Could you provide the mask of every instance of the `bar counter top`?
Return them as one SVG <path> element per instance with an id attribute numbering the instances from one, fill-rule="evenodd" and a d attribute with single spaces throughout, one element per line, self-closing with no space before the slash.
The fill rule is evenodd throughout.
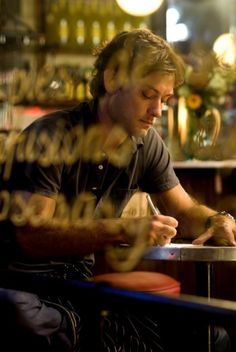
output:
<path id="1" fill-rule="evenodd" d="M 236 247 L 224 246 L 214 246 L 202 245 L 182 244 L 172 243 L 166 246 L 158 246 L 150 248 L 147 250 L 144 256 L 144 259 L 157 260 L 162 260 L 185 261 L 200 261 L 204 262 L 229 261 L 236 261 Z"/>

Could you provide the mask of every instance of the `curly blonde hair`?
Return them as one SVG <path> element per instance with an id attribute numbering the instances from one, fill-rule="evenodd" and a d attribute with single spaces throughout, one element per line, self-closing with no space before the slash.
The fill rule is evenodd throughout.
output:
<path id="1" fill-rule="evenodd" d="M 111 41 L 100 46 L 94 51 L 94 55 L 97 56 L 94 65 L 94 73 L 90 83 L 90 90 L 93 97 L 103 96 L 106 91 L 104 85 L 103 74 L 106 68 L 111 68 L 119 75 L 119 80 L 124 84 L 129 78 L 141 78 L 155 71 L 171 74 L 175 74 L 175 87 L 179 86 L 183 82 L 184 78 L 185 65 L 180 55 L 176 53 L 172 47 L 162 38 L 148 29 L 135 29 L 129 32 L 123 31 L 116 35 Z"/>

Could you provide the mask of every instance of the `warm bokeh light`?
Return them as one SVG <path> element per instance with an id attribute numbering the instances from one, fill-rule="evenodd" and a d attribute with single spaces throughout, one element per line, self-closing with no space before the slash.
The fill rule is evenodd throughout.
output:
<path id="1" fill-rule="evenodd" d="M 186 106 L 186 100 L 184 97 L 180 97 L 178 103 L 178 130 L 180 137 L 180 142 L 182 147 L 185 143 L 187 138 L 187 126 L 188 112 Z"/>
<path id="2" fill-rule="evenodd" d="M 189 33 L 187 25 L 183 23 L 178 23 L 179 17 L 180 19 L 180 14 L 178 10 L 175 8 L 169 8 L 166 13 L 166 37 L 168 42 L 186 41 L 189 37 Z"/>
<path id="3" fill-rule="evenodd" d="M 139 1 L 135 0 L 116 0 L 121 9 L 131 15 L 136 16 L 145 16 L 150 14 L 154 12 L 160 7 L 163 2 L 163 0 L 144 0 Z"/>
<path id="4" fill-rule="evenodd" d="M 214 43 L 213 48 L 214 51 L 217 55 L 222 64 L 227 65 L 231 67 L 235 65 L 236 65 L 236 34 L 232 33 L 224 33 L 218 37 Z"/>

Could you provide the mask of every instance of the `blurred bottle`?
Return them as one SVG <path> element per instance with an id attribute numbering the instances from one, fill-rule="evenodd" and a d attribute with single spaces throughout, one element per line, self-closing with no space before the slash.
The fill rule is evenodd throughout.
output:
<path id="1" fill-rule="evenodd" d="M 129 18 L 126 18 L 123 23 L 123 30 L 126 31 L 131 31 L 133 27 L 131 22 Z"/>
<path id="2" fill-rule="evenodd" d="M 63 46 L 68 44 L 69 38 L 69 20 L 68 1 L 66 0 L 59 0 L 59 21 L 58 25 L 59 39 L 60 44 L 63 45 Z"/>
<path id="3" fill-rule="evenodd" d="M 150 17 L 148 16 L 142 17 L 138 16 L 133 18 L 133 27 L 136 28 L 150 28 Z"/>
<path id="4" fill-rule="evenodd" d="M 85 23 L 83 19 L 81 18 L 76 21 L 76 41 L 79 46 L 83 46 L 85 43 Z"/>
<path id="5" fill-rule="evenodd" d="M 117 30 L 118 32 L 123 31 L 129 31 L 133 28 L 132 23 L 132 17 L 134 16 L 131 16 L 123 11 L 116 3 L 113 3 L 113 12 L 115 12 L 117 20 L 116 19 L 117 25 Z"/>
<path id="6" fill-rule="evenodd" d="M 75 86 L 74 95 L 74 99 L 79 102 L 84 100 L 86 95 L 85 94 L 85 86 L 83 76 L 83 70 L 80 66 L 78 70 L 78 67 L 75 71 L 74 76 L 74 88 Z"/>
<path id="7" fill-rule="evenodd" d="M 116 29 L 115 24 L 113 20 L 109 21 L 106 24 L 106 39 L 109 41 L 114 37 L 116 33 Z"/>
<path id="8" fill-rule="evenodd" d="M 90 5 L 91 13 L 91 35 L 90 33 L 91 37 L 92 46 L 94 47 L 100 44 L 102 40 L 101 22 L 101 18 L 99 15 L 99 10 L 100 4 L 99 6 L 99 1 L 95 0 L 91 0 L 91 7 Z"/>
<path id="9" fill-rule="evenodd" d="M 91 34 L 90 36 L 91 30 L 91 0 L 81 0 L 81 15 L 79 12 L 78 16 L 82 17 L 82 21 L 84 21 L 84 50 L 91 53 L 91 45 L 92 47 L 91 40 Z M 80 18 L 77 19 L 80 20 Z"/>
<path id="10" fill-rule="evenodd" d="M 70 16 L 71 36 L 71 44 L 73 48 L 83 48 L 85 44 L 85 33 L 86 27 L 84 15 L 83 10 L 84 3 L 82 1 L 68 0 L 70 1 L 70 5 L 69 7 L 71 15 Z"/>
<path id="11" fill-rule="evenodd" d="M 57 0 L 46 0 L 44 9 L 45 13 L 45 41 L 47 46 L 54 46 L 58 44 L 59 42 L 59 33 L 57 29 L 60 14 L 59 9 L 59 1 Z"/>
<path id="12" fill-rule="evenodd" d="M 63 17 L 63 18 L 60 19 L 59 26 L 59 33 L 60 43 L 63 44 L 63 45 L 68 43 L 69 32 L 68 23 L 67 19 Z"/>
<path id="13" fill-rule="evenodd" d="M 60 89 L 58 89 L 58 91 L 56 95 L 56 98 L 58 102 L 64 102 L 66 103 L 73 100 L 74 94 L 74 84 L 71 72 L 70 66 L 64 65 L 62 65 L 58 67 L 57 72 L 57 76 L 56 78 L 60 85 Z"/>
<path id="14" fill-rule="evenodd" d="M 116 17 L 114 12 L 112 15 L 111 1 L 109 0 L 104 0 L 104 3 L 100 10 L 100 15 L 103 20 L 102 21 L 103 37 L 103 41 L 109 41 L 113 38 L 116 33 L 116 27 L 115 23 Z"/>
<path id="15" fill-rule="evenodd" d="M 110 13 L 110 17 L 114 18 L 114 20 L 116 28 L 116 34 L 122 31 L 123 31 L 123 12 L 119 6 L 118 7 L 117 3 L 111 0 L 107 0 L 111 3 L 110 8 L 111 6 Z"/>
<path id="16" fill-rule="evenodd" d="M 85 67 L 83 71 L 83 80 L 85 88 L 85 98 L 87 99 L 91 99 L 92 97 L 91 93 L 90 92 L 90 83 L 92 76 L 92 67 Z"/>

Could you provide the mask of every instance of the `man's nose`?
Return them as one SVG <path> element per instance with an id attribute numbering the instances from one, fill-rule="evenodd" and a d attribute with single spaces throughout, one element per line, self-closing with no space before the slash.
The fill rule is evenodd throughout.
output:
<path id="1" fill-rule="evenodd" d="M 158 100 L 158 101 L 152 103 L 148 108 L 148 114 L 149 114 L 154 117 L 161 117 L 162 115 L 162 102 Z"/>

